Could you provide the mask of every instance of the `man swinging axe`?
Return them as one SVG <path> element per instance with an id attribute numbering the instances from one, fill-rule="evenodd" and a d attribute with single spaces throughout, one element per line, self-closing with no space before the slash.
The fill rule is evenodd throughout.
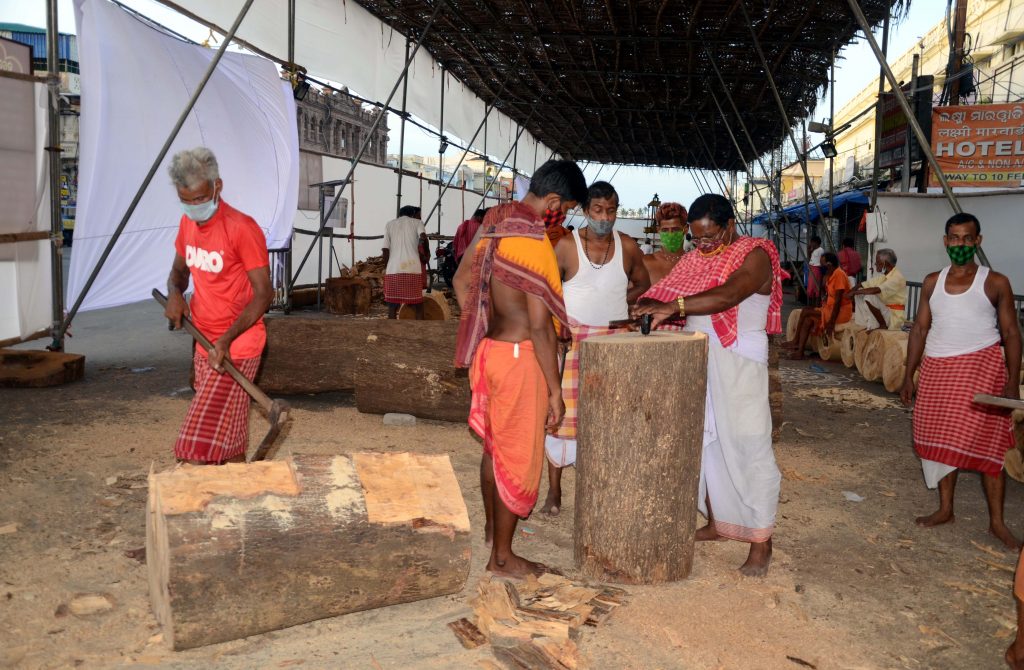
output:
<path id="1" fill-rule="evenodd" d="M 175 154 L 169 172 L 183 209 L 175 245 L 176 254 L 168 280 L 168 296 L 165 314 L 175 328 L 182 328 L 183 317 L 190 317 L 196 327 L 214 346 L 208 354 L 204 347 L 196 346 L 193 358 L 196 392 L 174 447 L 177 459 L 195 464 L 216 464 L 243 459 L 248 442 L 249 393 L 225 372 L 225 362 L 231 362 L 250 381 L 255 377 L 266 340 L 263 316 L 272 301 L 268 251 L 264 234 L 254 219 L 225 203 L 221 196 L 223 187 L 216 158 L 208 148 L 200 147 Z M 189 304 L 183 299 L 191 278 L 195 290 Z"/>

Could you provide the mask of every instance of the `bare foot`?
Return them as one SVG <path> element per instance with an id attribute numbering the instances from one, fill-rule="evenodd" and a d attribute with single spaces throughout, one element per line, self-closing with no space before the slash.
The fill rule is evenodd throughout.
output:
<path id="1" fill-rule="evenodd" d="M 541 509 L 541 513 L 552 517 L 556 517 L 560 514 L 561 498 L 561 492 L 554 492 L 549 490 L 549 492 Z"/>
<path id="2" fill-rule="evenodd" d="M 695 541 L 724 541 L 728 539 L 720 535 L 719 534 L 711 521 L 709 523 L 695 532 Z"/>
<path id="3" fill-rule="evenodd" d="M 1015 641 L 1006 651 L 1004 658 L 1009 668 L 1013 670 L 1024 670 L 1024 644 L 1017 641 Z"/>
<path id="4" fill-rule="evenodd" d="M 805 355 L 803 351 L 798 351 L 794 350 L 790 356 L 790 360 L 800 361 L 805 359 Z"/>
<path id="5" fill-rule="evenodd" d="M 545 573 L 555 572 L 542 563 L 530 561 L 514 554 L 510 554 L 510 556 L 504 560 L 498 559 L 492 555 L 486 567 L 487 571 L 499 576 L 517 579 L 522 579 L 530 575 L 539 576 Z"/>
<path id="6" fill-rule="evenodd" d="M 747 561 L 738 569 L 744 576 L 751 577 L 762 577 L 767 576 L 772 556 L 772 540 L 770 539 L 764 542 L 751 543 Z"/>
<path id="7" fill-rule="evenodd" d="M 990 533 L 1002 542 L 1007 549 L 1020 552 L 1021 544 L 1006 526 L 1005 524 L 991 524 L 989 530 Z"/>
<path id="8" fill-rule="evenodd" d="M 915 522 L 918 525 L 924 527 L 932 527 L 955 521 L 953 510 L 945 511 L 940 508 L 939 510 L 930 515 L 926 516 L 916 517 Z"/>
<path id="9" fill-rule="evenodd" d="M 781 343 L 780 347 L 786 349 L 797 349 L 797 341 L 786 341 Z"/>

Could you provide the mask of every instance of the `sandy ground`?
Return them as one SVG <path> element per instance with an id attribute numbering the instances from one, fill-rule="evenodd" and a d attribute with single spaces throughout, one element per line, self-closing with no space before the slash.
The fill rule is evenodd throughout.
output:
<path id="1" fill-rule="evenodd" d="M 450 454 L 474 526 L 473 567 L 466 589 L 452 596 L 348 615 L 184 653 L 165 650 L 149 605 L 144 564 L 125 554 L 144 545 L 146 473 L 173 466 L 171 446 L 192 394 L 187 390 L 188 338 L 168 331 L 156 305 L 143 304 L 81 315 L 67 349 L 88 354 L 87 379 L 62 388 L 0 391 L 0 667 L 337 668 L 466 668 L 492 657 L 487 648 L 465 651 L 444 624 L 471 612 L 468 604 L 486 559 L 478 478 L 479 448 L 462 425 L 424 421 L 411 428 L 385 428 L 379 416 L 358 414 L 349 395 L 293 397 L 294 419 L 281 443 L 297 453 L 410 450 Z M 1011 585 L 1014 558 L 986 534 L 987 516 L 978 476 L 961 476 L 955 524 L 929 531 L 914 526 L 914 515 L 932 511 L 937 495 L 924 487 L 910 444 L 910 415 L 901 408 L 832 404 L 817 396 L 834 387 L 847 388 L 881 406 L 894 399 L 877 384 L 866 385 L 842 366 L 824 363 L 825 374 L 812 371 L 810 362 L 783 362 L 786 423 L 776 452 L 784 477 L 771 575 L 763 580 L 741 579 L 735 569 L 745 557 L 745 545 L 729 542 L 698 546 L 692 578 L 667 586 L 629 588 L 629 601 L 602 627 L 586 631 L 579 644 L 587 666 L 594 668 L 997 668 L 1015 627 Z M 565 475 L 566 508 L 556 520 L 536 514 L 523 524 L 534 532 L 517 536 L 517 550 L 572 573 L 573 470 Z M 114 604 L 109 612 L 78 617 L 63 607 L 84 592 L 106 594 Z M 1023 532 L 1024 488 L 1011 480 L 1007 494 L 1007 517 L 1014 531 Z M 254 409 L 252 435 L 263 435 L 266 423 Z M 848 500 L 845 491 L 864 498 L 859 503 Z"/>

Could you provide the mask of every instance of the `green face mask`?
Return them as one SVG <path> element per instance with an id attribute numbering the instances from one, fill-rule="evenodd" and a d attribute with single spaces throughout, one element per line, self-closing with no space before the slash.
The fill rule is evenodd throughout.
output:
<path id="1" fill-rule="evenodd" d="M 953 264 L 960 266 L 966 265 L 974 258 L 976 251 L 976 246 L 959 245 L 957 246 L 947 246 L 946 251 Z"/>
<path id="2" fill-rule="evenodd" d="M 663 249 L 669 253 L 678 253 L 683 246 L 685 239 L 685 231 L 679 231 L 659 232 L 659 236 Z"/>

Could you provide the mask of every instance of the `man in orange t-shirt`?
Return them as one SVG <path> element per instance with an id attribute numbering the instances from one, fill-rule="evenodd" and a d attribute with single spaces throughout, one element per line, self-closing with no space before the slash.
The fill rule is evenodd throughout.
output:
<path id="1" fill-rule="evenodd" d="M 836 253 L 824 253 L 821 258 L 821 267 L 824 280 L 823 288 L 826 300 L 820 309 L 809 308 L 802 310 L 797 326 L 795 340 L 782 344 L 784 348 L 794 350 L 793 360 L 803 359 L 807 341 L 811 335 L 815 333 L 833 336 L 836 326 L 851 320 L 853 312 L 848 275 L 843 271 Z"/>
<path id="2" fill-rule="evenodd" d="M 248 442 L 249 395 L 224 371 L 223 363 L 226 357 L 250 380 L 255 377 L 266 339 L 263 317 L 272 299 L 268 253 L 264 235 L 255 220 L 220 199 L 223 186 L 214 154 L 204 146 L 174 155 L 169 171 L 184 210 L 175 244 L 176 253 L 168 281 L 168 300 L 166 315 L 178 329 L 184 315 L 215 345 L 209 355 L 200 347 L 195 347 L 193 359 L 196 392 L 175 445 L 176 458 L 192 463 L 220 463 L 243 456 Z M 194 291 L 190 304 L 183 298 L 191 277 Z"/>

